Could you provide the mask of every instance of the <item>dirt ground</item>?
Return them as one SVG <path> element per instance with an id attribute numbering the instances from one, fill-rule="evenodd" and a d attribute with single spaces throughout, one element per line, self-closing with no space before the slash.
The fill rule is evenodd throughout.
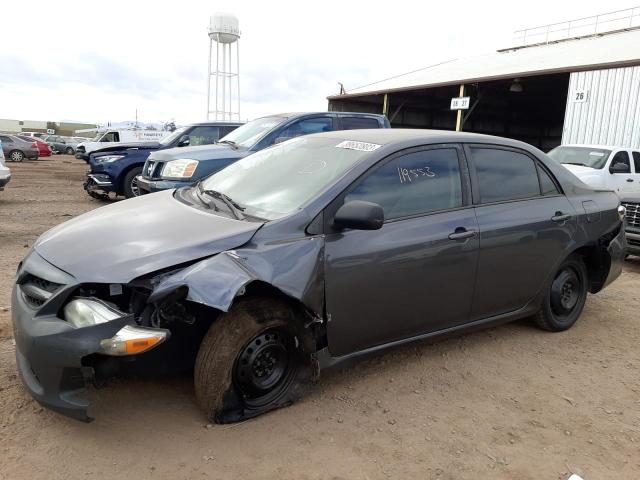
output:
<path id="1" fill-rule="evenodd" d="M 565 479 L 574 472 L 588 479 L 640 479 L 640 257 L 627 261 L 623 276 L 602 293 L 590 297 L 580 322 L 568 332 L 553 334 L 537 330 L 525 321 L 437 343 L 407 346 L 325 375 L 311 395 L 296 405 L 247 422 L 228 426 L 208 425 L 196 406 L 190 377 L 150 381 L 120 381 L 106 389 L 92 392 L 94 423 L 83 424 L 42 409 L 23 389 L 16 372 L 10 326 L 10 291 L 16 266 L 41 232 L 70 218 L 103 204 L 86 196 L 81 186 L 85 164 L 65 155 L 10 166 L 15 177 L 0 197 L 0 467 L 0 479 L 154 478 L 159 479 L 375 479 L 398 478 L 435 479 Z"/>

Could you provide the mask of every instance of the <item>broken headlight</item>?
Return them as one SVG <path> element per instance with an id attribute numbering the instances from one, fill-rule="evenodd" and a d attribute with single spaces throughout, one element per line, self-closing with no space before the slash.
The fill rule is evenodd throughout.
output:
<path id="1" fill-rule="evenodd" d="M 75 298 L 64 307 L 64 314 L 65 320 L 77 328 L 92 326 L 108 322 L 116 319 L 125 316 L 126 314 L 99 300 L 90 298 Z"/>

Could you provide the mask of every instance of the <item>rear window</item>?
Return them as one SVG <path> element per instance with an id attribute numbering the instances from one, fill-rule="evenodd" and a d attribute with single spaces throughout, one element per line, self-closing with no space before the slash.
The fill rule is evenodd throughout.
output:
<path id="1" fill-rule="evenodd" d="M 380 128 L 380 124 L 375 118 L 357 117 L 342 117 L 342 130 L 363 129 Z"/>

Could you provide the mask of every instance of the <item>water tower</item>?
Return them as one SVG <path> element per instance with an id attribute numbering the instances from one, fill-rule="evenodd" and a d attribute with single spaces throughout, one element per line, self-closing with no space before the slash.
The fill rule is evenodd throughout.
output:
<path id="1" fill-rule="evenodd" d="M 240 34 L 238 17 L 225 13 L 216 13 L 211 17 L 208 32 L 210 41 L 209 52 L 209 68 L 207 92 L 207 120 L 213 114 L 213 120 L 231 121 L 240 120 L 239 55 L 239 42 Z M 214 41 L 216 45 L 215 69 L 213 69 L 212 61 L 213 47 Z M 213 78 L 215 78 L 215 91 L 212 103 L 211 89 Z"/>

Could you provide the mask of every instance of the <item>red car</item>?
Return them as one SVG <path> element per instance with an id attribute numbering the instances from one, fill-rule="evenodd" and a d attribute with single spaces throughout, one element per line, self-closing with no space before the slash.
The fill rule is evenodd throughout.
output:
<path id="1" fill-rule="evenodd" d="M 38 149 L 39 153 L 39 157 L 46 157 L 51 156 L 53 152 L 51 148 L 47 143 L 36 137 L 20 135 L 15 135 L 19 138 L 26 141 L 35 143 Z"/>

